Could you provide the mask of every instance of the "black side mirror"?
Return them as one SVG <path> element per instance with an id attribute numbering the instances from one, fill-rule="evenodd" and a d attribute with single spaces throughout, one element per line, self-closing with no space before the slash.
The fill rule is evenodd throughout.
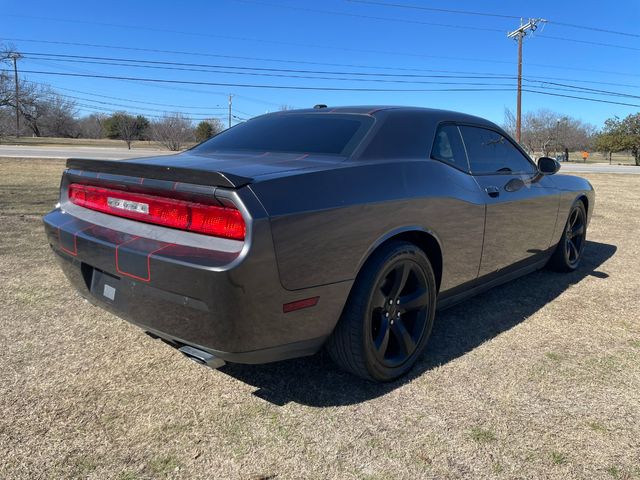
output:
<path id="1" fill-rule="evenodd" d="M 556 159 L 548 157 L 540 157 L 538 160 L 538 168 L 540 173 L 544 175 L 552 175 L 558 172 L 561 166 L 559 162 Z"/>

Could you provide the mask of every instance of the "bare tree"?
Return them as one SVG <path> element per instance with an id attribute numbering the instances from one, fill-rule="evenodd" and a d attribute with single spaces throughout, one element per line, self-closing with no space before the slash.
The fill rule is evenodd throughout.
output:
<path id="1" fill-rule="evenodd" d="M 48 95 L 41 100 L 47 106 L 44 121 L 45 136 L 62 137 L 78 137 L 77 120 L 76 121 L 77 111 L 75 102 L 55 93 L 50 91 Z"/>
<path id="2" fill-rule="evenodd" d="M 544 109 L 525 113 L 522 119 L 522 126 L 521 145 L 532 155 L 538 153 L 547 156 L 553 151 L 567 149 L 572 150 L 588 148 L 592 141 L 595 131 L 595 127 L 570 116 Z M 512 135 L 515 130 L 515 120 L 511 110 L 505 109 L 505 119 L 503 128 Z"/>
<path id="3" fill-rule="evenodd" d="M 514 113 L 510 109 L 505 107 L 504 112 L 504 121 L 502 126 L 505 131 L 510 135 L 515 138 L 516 134 L 516 119 Z"/>
<path id="4" fill-rule="evenodd" d="M 220 119 L 216 118 L 213 118 L 205 120 L 212 126 L 212 136 L 214 136 L 220 133 L 226 129 L 227 128 L 223 122 Z"/>
<path id="5" fill-rule="evenodd" d="M 79 119 L 77 122 L 78 135 L 83 138 L 88 138 L 97 139 L 104 138 L 106 135 L 105 127 L 104 123 L 108 117 L 104 114 L 100 113 L 94 113 Z"/>
<path id="6" fill-rule="evenodd" d="M 180 113 L 167 113 L 160 119 L 152 123 L 151 128 L 153 139 L 157 141 L 170 150 L 174 151 L 178 151 L 182 149 L 186 143 L 191 142 L 195 140 L 192 123 L 189 119 L 185 117 Z"/>
<path id="7" fill-rule="evenodd" d="M 0 108 L 0 139 L 11 134 L 15 133 L 15 127 L 14 116 L 9 108 L 3 107 L 5 108 Z"/>
<path id="8" fill-rule="evenodd" d="M 33 82 L 21 82 L 19 107 L 21 116 L 27 128 L 36 136 L 72 137 L 77 136 L 76 122 L 75 118 L 77 114 L 75 103 L 58 94 L 48 87 L 39 86 Z"/>
<path id="9" fill-rule="evenodd" d="M 2 107 L 13 106 L 14 90 L 14 85 L 12 80 L 6 72 L 0 72 L 0 108 Z"/>

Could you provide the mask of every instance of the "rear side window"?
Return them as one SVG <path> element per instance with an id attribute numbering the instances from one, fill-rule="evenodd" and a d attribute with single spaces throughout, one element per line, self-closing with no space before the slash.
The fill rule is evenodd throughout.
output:
<path id="1" fill-rule="evenodd" d="M 361 140 L 374 121 L 371 117 L 360 115 L 336 114 L 281 114 L 256 118 L 225 131 L 193 149 L 194 153 L 208 153 L 216 151 L 237 151 L 282 152 L 339 155 L 348 156 Z"/>
<path id="2" fill-rule="evenodd" d="M 382 159 L 391 158 L 398 159 L 403 158 L 426 159 L 429 154 L 431 140 L 427 134 L 433 127 L 433 119 L 422 112 L 396 112 L 392 110 L 387 113 L 384 122 L 371 141 L 362 156 L 363 158 Z"/>
<path id="3" fill-rule="evenodd" d="M 457 125 L 447 124 L 440 126 L 437 131 L 432 149 L 431 156 L 433 158 L 449 164 L 468 173 L 469 169 L 467 158 L 459 131 Z"/>
<path id="4" fill-rule="evenodd" d="M 535 172 L 534 166 L 509 140 L 499 133 L 492 130 L 477 127 L 459 126 L 466 149 L 472 174 L 500 174 L 519 173 L 530 174 Z"/>

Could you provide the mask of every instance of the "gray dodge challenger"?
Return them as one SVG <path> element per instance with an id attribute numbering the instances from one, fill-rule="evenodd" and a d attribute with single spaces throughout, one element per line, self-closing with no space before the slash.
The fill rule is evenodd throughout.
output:
<path id="1" fill-rule="evenodd" d="M 425 349 L 437 311 L 487 289 L 543 267 L 568 273 L 579 267 L 595 199 L 591 184 L 582 178 L 557 174 L 560 164 L 544 156 L 535 163 L 499 126 L 481 118 L 451 111 L 405 107 L 321 107 L 263 115 L 233 127 L 181 154 L 120 161 L 70 159 L 62 178 L 59 206 L 43 217 L 48 241 L 71 284 L 88 300 L 145 329 L 197 362 L 216 368 L 227 362 L 262 363 L 314 354 L 324 347 L 339 366 L 363 378 L 388 382 L 406 373 Z"/>

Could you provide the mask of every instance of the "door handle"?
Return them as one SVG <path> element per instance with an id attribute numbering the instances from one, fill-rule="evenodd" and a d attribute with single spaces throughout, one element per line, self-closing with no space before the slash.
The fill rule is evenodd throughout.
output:
<path id="1" fill-rule="evenodd" d="M 499 188 L 495 186 L 489 186 L 485 188 L 486 193 L 491 197 L 494 198 L 498 197 L 500 193 Z"/>

